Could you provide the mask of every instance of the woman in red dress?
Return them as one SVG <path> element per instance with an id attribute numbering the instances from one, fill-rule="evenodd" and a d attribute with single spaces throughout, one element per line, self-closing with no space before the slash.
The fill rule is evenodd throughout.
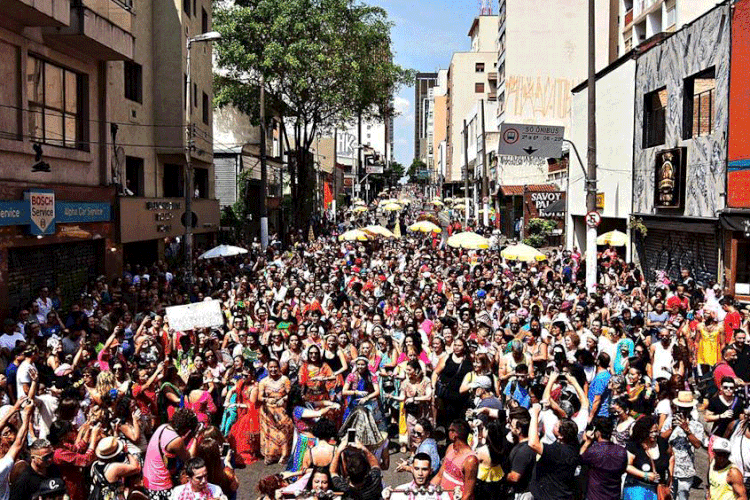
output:
<path id="1" fill-rule="evenodd" d="M 260 459 L 260 432 L 259 409 L 257 402 L 258 396 L 258 385 L 255 375 L 250 369 L 245 379 L 239 381 L 236 387 L 237 397 L 236 401 L 238 418 L 231 430 L 228 438 L 229 442 L 236 454 L 236 461 L 238 465 L 249 465 Z"/>

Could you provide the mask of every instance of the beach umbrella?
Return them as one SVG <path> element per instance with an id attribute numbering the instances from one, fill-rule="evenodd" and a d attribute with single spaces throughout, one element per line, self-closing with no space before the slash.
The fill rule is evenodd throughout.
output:
<path id="1" fill-rule="evenodd" d="M 248 251 L 246 249 L 239 247 L 227 245 L 220 245 L 211 249 L 199 256 L 199 259 L 208 259 L 233 256 L 247 253 Z"/>
<path id="2" fill-rule="evenodd" d="M 386 228 L 380 225 L 371 225 L 364 228 L 363 229 L 364 232 L 379 236 L 382 236 L 388 238 L 396 238 L 395 234 Z"/>
<path id="3" fill-rule="evenodd" d="M 363 213 L 368 211 L 367 207 L 363 206 L 357 206 L 352 209 L 353 214 L 354 213 Z"/>
<path id="4" fill-rule="evenodd" d="M 489 240 L 476 233 L 467 231 L 456 234 L 448 238 L 447 243 L 450 246 L 454 248 L 475 249 L 488 249 L 490 245 Z"/>
<path id="5" fill-rule="evenodd" d="M 403 207 L 397 203 L 387 203 L 381 207 L 383 208 L 381 209 L 388 211 L 398 211 L 403 210 Z"/>
<path id="6" fill-rule="evenodd" d="M 407 228 L 412 232 L 435 233 L 439 233 L 443 230 L 437 225 L 427 220 L 424 220 L 411 225 Z"/>
<path id="7" fill-rule="evenodd" d="M 598 236 L 596 241 L 597 245 L 627 246 L 628 241 L 628 235 L 617 230 L 614 230 Z"/>
<path id="8" fill-rule="evenodd" d="M 504 259 L 513 260 L 527 262 L 545 261 L 547 258 L 542 252 L 530 246 L 523 243 L 509 246 L 502 250 L 501 255 Z"/>
<path id="9" fill-rule="evenodd" d="M 343 233 L 343 234 L 339 235 L 339 241 L 367 241 L 372 238 L 368 234 L 361 230 L 357 229 L 353 229 Z"/>
<path id="10" fill-rule="evenodd" d="M 366 205 L 364 201 L 362 200 L 355 200 L 354 203 L 355 206 L 364 206 Z"/>

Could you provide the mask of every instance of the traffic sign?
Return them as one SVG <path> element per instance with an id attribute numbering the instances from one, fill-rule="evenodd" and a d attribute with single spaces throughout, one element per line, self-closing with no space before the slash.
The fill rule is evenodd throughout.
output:
<path id="1" fill-rule="evenodd" d="M 587 212 L 586 218 L 586 222 L 588 227 L 593 228 L 598 227 L 601 222 L 601 217 L 600 213 L 595 211 Z"/>
<path id="2" fill-rule="evenodd" d="M 197 226 L 198 218 L 196 213 L 191 211 L 190 213 L 191 215 L 191 227 L 194 228 Z M 187 220 L 188 214 L 187 212 L 183 212 L 181 216 L 181 223 L 183 227 L 187 227 Z"/>
<path id="3" fill-rule="evenodd" d="M 564 126 L 501 123 L 501 138 L 499 148 L 499 155 L 551 158 L 560 158 L 562 154 L 562 146 L 564 131 Z"/>
<path id="4" fill-rule="evenodd" d="M 383 165 L 366 165 L 365 169 L 367 174 L 383 174 L 384 170 L 384 169 Z"/>

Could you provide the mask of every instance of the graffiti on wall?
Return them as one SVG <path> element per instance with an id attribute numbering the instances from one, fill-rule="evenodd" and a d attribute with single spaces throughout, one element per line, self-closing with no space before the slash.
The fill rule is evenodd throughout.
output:
<path id="1" fill-rule="evenodd" d="M 564 78 L 553 78 L 549 76 L 530 77 L 526 76 L 512 75 L 506 79 L 506 95 L 507 109 L 509 113 L 518 116 L 526 116 L 535 118 L 560 119 L 567 119 L 570 113 L 572 81 Z"/>
<path id="2" fill-rule="evenodd" d="M 716 246 L 713 237 L 703 234 L 675 232 L 670 231 L 659 241 L 648 241 L 647 246 L 652 245 L 654 250 L 649 250 L 647 263 L 648 265 L 650 278 L 654 279 L 656 271 L 663 270 L 670 279 L 679 280 L 681 268 L 688 269 L 696 281 L 705 285 L 717 279 L 716 272 L 716 260 L 711 258 L 712 252 L 716 252 Z"/>

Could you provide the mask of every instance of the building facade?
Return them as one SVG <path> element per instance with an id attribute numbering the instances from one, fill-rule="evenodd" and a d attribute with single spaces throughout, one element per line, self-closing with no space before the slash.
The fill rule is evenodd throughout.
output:
<path id="1" fill-rule="evenodd" d="M 0 70 L 4 84 L 0 86 L 0 194 L 0 314 L 16 311 L 36 296 L 41 286 L 60 287 L 65 297 L 76 297 L 84 285 L 101 274 L 117 274 L 122 268 L 122 255 L 117 236 L 115 189 L 112 176 L 108 91 L 109 61 L 133 59 L 135 40 L 133 26 L 136 18 L 126 4 L 114 1 L 70 0 L 9 0 L 3 3 L 0 19 Z"/>
<path id="2" fill-rule="evenodd" d="M 638 235 L 635 239 L 638 256 L 648 279 L 654 280 L 654 269 L 665 270 L 672 279 L 678 278 L 681 267 L 690 268 L 696 280 L 705 284 L 721 279 L 721 263 L 719 214 L 726 206 L 727 139 L 729 116 L 730 7 L 723 3 L 640 55 L 636 63 L 632 215 L 642 221 L 647 230 L 646 235 Z"/>
<path id="3" fill-rule="evenodd" d="M 630 233 L 628 222 L 631 210 L 633 163 L 633 136 L 636 53 L 632 51 L 598 73 L 596 83 L 597 107 L 596 117 L 597 127 L 597 190 L 598 210 L 603 218 L 598 230 L 600 234 L 613 230 Z M 567 184 L 567 194 L 568 206 L 566 243 L 568 248 L 576 247 L 585 253 L 586 247 L 586 229 L 585 216 L 587 212 L 585 174 L 588 163 L 588 88 L 586 81 L 573 89 L 570 138 L 578 148 L 583 165 L 580 164 L 574 152 L 568 156 L 571 163 Z M 630 247 L 628 243 L 626 257 L 630 259 Z"/>
<path id="4" fill-rule="evenodd" d="M 428 141 L 431 128 L 430 123 L 430 115 L 431 89 L 437 85 L 437 73 L 417 73 L 415 80 L 414 121 L 414 156 L 419 159 L 427 163 L 430 142 Z"/>
<path id="5" fill-rule="evenodd" d="M 464 124 L 466 116 L 479 100 L 493 101 L 497 99 L 496 85 L 497 81 L 497 74 L 494 70 L 496 57 L 494 36 L 498 20 L 498 16 L 478 16 L 473 22 L 468 34 L 471 41 L 471 51 L 454 53 L 447 73 L 446 108 L 447 106 L 446 127 L 447 155 L 445 169 L 444 182 L 454 195 L 463 190 L 462 182 L 465 174 L 460 167 L 465 164 L 463 146 L 465 142 Z"/>
<path id="6" fill-rule="evenodd" d="M 135 45 L 131 61 L 110 63 L 108 74 L 110 118 L 119 125 L 111 137 L 115 151 L 115 172 L 122 187 L 119 199 L 119 241 L 123 246 L 125 262 L 133 264 L 149 264 L 165 257 L 165 248 L 173 241 L 181 240 L 185 230 L 181 220 L 185 209 L 186 149 L 189 135 L 193 145 L 191 149 L 194 187 L 192 210 L 196 217 L 194 232 L 194 248 L 201 249 L 214 244 L 219 227 L 219 203 L 216 197 L 212 135 L 213 105 L 211 58 L 212 47 L 210 42 L 193 43 L 191 51 L 191 88 L 187 89 L 187 38 L 211 31 L 211 2 L 207 0 L 133 0 Z M 186 110 L 190 115 L 191 131 L 187 133 Z"/>

